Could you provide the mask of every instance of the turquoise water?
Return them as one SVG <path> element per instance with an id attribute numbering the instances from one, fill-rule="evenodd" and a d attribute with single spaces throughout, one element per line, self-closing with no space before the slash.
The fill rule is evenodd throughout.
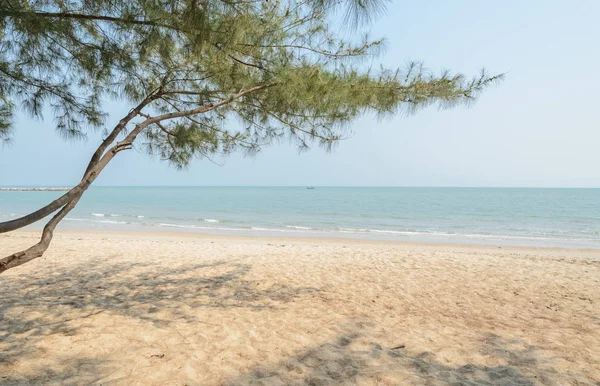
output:
<path id="1" fill-rule="evenodd" d="M 343 237 L 408 241 L 474 243 L 600 248 L 600 189 L 524 189 L 482 188 L 323 188 L 307 189 L 303 187 L 93 187 L 87 192 L 78 205 L 60 226 L 64 229 L 167 230 L 248 235 L 265 235 Z M 59 196 L 61 192 L 0 192 L 0 221 L 5 221 L 33 211 Z"/>

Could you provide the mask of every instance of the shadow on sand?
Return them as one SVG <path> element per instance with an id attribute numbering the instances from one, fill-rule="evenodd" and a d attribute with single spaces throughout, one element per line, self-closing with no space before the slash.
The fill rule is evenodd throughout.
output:
<path id="1" fill-rule="evenodd" d="M 174 321 L 194 322 L 195 318 L 188 308 L 231 308 L 244 307 L 258 311 L 283 307 L 286 303 L 319 291 L 315 288 L 270 284 L 247 279 L 252 266 L 233 261 L 208 263 L 169 268 L 166 263 L 120 264 L 109 266 L 105 263 L 83 265 L 65 270 L 58 268 L 48 273 L 0 277 L 2 296 L 0 304 L 0 385 L 23 385 L 56 384 L 65 385 L 102 384 L 101 379 L 120 366 L 108 360 L 82 359 L 75 353 L 55 360 L 56 366 L 27 374 L 14 370 L 22 359 L 40 355 L 39 342 L 49 335 L 58 334 L 64 336 L 78 333 L 71 322 L 80 321 L 102 312 L 137 318 L 166 328 Z M 248 372 L 226 382 L 227 385 L 352 385 L 356 383 L 386 385 L 569 385 L 599 385 L 586 375 L 561 372 L 551 363 L 537 355 L 538 348 L 494 335 L 484 337 L 478 354 L 490 359 L 487 363 L 502 363 L 495 366 L 473 365 L 452 366 L 439 359 L 435 353 L 419 352 L 419 347 L 391 348 L 373 340 L 373 323 L 367 320 L 342 326 L 343 333 L 334 341 L 304 350 L 277 363 L 260 365 Z"/>
<path id="2" fill-rule="evenodd" d="M 244 278 L 252 270 L 250 265 L 237 263 L 233 261 L 219 261 L 208 264 L 188 264 L 170 269 L 167 264 L 144 263 L 108 265 L 104 262 L 42 272 L 37 275 L 26 274 L 0 277 L 1 298 L 0 303 L 0 385 L 63 384 L 93 384 L 105 365 L 107 369 L 115 364 L 98 360 L 77 360 L 76 356 L 56 359 L 63 365 L 36 372 L 35 376 L 10 373 L 9 369 L 23 358 L 35 353 L 42 354 L 36 345 L 45 337 L 56 334 L 63 336 L 76 335 L 79 329 L 72 327 L 74 321 L 80 322 L 89 317 L 103 312 L 137 318 L 165 328 L 174 321 L 195 322 L 195 317 L 189 308 L 234 308 L 243 307 L 259 311 L 281 307 L 300 296 L 316 292 L 316 288 L 303 287 L 299 288 L 275 284 L 268 284 Z"/>
<path id="3" fill-rule="evenodd" d="M 257 367 L 245 374 L 224 384 L 228 386 L 257 385 L 306 385 L 315 386 L 338 385 L 442 385 L 463 386 L 494 385 L 511 386 L 548 385 L 600 385 L 599 383 L 582 374 L 561 373 L 550 364 L 536 355 L 538 348 L 524 345 L 520 341 L 506 339 L 490 334 L 482 341 L 479 353 L 503 365 L 491 366 L 480 366 L 472 364 L 454 366 L 442 363 L 436 359 L 436 354 L 429 352 L 414 353 L 414 348 L 403 347 L 394 349 L 369 340 L 363 334 L 367 332 L 369 323 L 354 323 L 354 327 L 348 329 L 336 340 L 302 351 L 292 358 L 286 359 L 272 366 Z"/>

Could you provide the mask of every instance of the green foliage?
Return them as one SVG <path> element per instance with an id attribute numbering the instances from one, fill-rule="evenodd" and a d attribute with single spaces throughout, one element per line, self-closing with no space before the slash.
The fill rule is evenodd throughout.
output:
<path id="1" fill-rule="evenodd" d="M 461 75 L 433 74 L 417 64 L 411 64 L 406 69 L 373 71 L 365 68 L 356 60 L 377 55 L 381 41 L 364 38 L 347 41 L 333 34 L 330 14 L 341 2 L 325 0 L 278 1 L 254 0 L 98 0 L 3 0 L 0 5 L 0 139 L 8 138 L 15 105 L 40 118 L 44 107 L 51 107 L 60 133 L 66 137 L 83 137 L 88 127 L 101 127 L 105 116 L 100 101 L 110 97 L 136 104 L 148 97 L 152 100 L 136 122 L 158 115 L 189 110 L 228 101 L 204 112 L 163 119 L 145 128 L 146 149 L 183 168 L 192 157 L 209 157 L 242 149 L 252 153 L 278 139 L 294 140 L 302 149 L 315 141 L 328 149 L 345 136 L 349 121 L 369 111 L 382 115 L 403 112 L 409 113 L 434 103 L 443 108 L 473 101 L 484 88 L 501 76 L 489 77 L 484 73 L 470 80 Z M 348 20 L 358 25 L 384 9 L 385 2 L 374 0 L 346 1 Z M 233 95 L 258 86 L 262 89 L 230 100 Z"/>
<path id="2" fill-rule="evenodd" d="M 10 138 L 10 132 L 12 127 L 13 107 L 12 102 L 6 99 L 4 95 L 0 93 L 0 140 L 6 141 L 8 142 Z"/>

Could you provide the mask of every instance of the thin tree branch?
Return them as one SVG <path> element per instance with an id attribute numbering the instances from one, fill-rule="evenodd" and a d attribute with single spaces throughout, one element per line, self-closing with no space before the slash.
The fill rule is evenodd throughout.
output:
<path id="1" fill-rule="evenodd" d="M 256 46 L 248 44 L 242 44 L 242 46 L 254 47 L 269 48 L 289 48 L 300 49 L 310 51 L 324 56 L 336 58 L 348 57 L 361 56 L 365 56 L 369 54 L 365 53 L 338 53 L 315 49 L 307 46 L 297 45 L 292 44 L 272 45 L 264 45 Z M 365 49 L 369 47 L 366 45 L 358 49 Z"/>
<path id="2" fill-rule="evenodd" d="M 277 85 L 277 83 L 274 83 L 266 85 L 256 86 L 249 89 L 240 91 L 229 98 L 222 100 L 218 102 L 205 105 L 195 109 L 185 110 L 165 114 L 154 117 L 143 122 L 142 124 L 145 124 L 144 128 L 145 127 L 156 122 L 160 122 L 166 120 L 199 114 L 213 110 L 220 106 L 228 104 L 234 101 L 239 98 L 251 93 L 258 91 Z"/>
<path id="3" fill-rule="evenodd" d="M 94 153 L 85 171 L 84 176 L 88 174 L 91 169 L 104 153 L 108 147 L 112 144 L 124 128 L 134 117 L 140 113 L 142 109 L 156 99 L 161 96 L 155 92 L 146 98 L 139 104 L 129 112 L 126 116 L 122 118 L 112 131 L 104 140 Z"/>
<path id="4" fill-rule="evenodd" d="M 259 65 L 254 64 L 243 61 L 237 58 L 232 55 L 228 55 L 231 59 L 238 63 L 248 66 L 260 69 L 260 70 L 271 73 L 273 72 L 268 69 Z"/>
<path id="5" fill-rule="evenodd" d="M 152 20 L 145 20 L 121 18 L 102 15 L 92 15 L 76 13 L 41 12 L 28 12 L 4 10 L 0 13 L 0 17 L 31 17 L 31 16 L 48 18 L 71 19 L 82 20 L 105 21 L 116 23 L 130 24 L 165 28 L 175 30 L 180 30 L 179 28 L 171 26 Z"/>

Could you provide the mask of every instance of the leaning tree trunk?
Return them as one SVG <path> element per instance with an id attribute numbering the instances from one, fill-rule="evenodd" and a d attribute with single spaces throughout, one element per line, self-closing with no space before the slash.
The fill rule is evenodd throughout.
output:
<path id="1" fill-rule="evenodd" d="M 99 174 L 118 152 L 130 148 L 138 135 L 148 124 L 138 124 L 135 128 L 123 141 L 118 143 L 105 153 L 106 149 L 114 142 L 120 133 L 130 121 L 138 115 L 145 106 L 155 99 L 157 94 L 148 97 L 126 115 L 115 127 L 94 153 L 79 184 L 61 197 L 42 208 L 26 216 L 0 224 L 0 234 L 25 227 L 45 217 L 58 209 L 62 208 L 44 227 L 40 241 L 28 249 L 14 253 L 0 260 L 0 274 L 10 269 L 26 263 L 43 255 L 48 248 L 53 236 L 53 232 L 58 224 L 76 205 L 82 196 Z"/>
<path id="2" fill-rule="evenodd" d="M 131 143 L 126 144 L 121 142 L 107 152 L 84 177 L 78 186 L 71 190 L 76 192 L 73 197 L 46 225 L 43 230 L 41 239 L 37 244 L 23 251 L 15 253 L 0 260 L 0 274 L 9 269 L 26 263 L 36 258 L 41 257 L 48 247 L 52 239 L 54 230 L 58 224 L 76 205 L 83 194 L 89 187 L 104 168 L 114 157 L 119 151 L 130 148 Z"/>
<path id="3" fill-rule="evenodd" d="M 42 256 L 49 246 L 53 236 L 53 231 L 61 220 L 74 208 L 84 192 L 82 192 L 61 209 L 46 225 L 43 230 L 41 239 L 38 243 L 26 250 L 15 253 L 1 260 L 0 261 L 0 274 L 9 269 L 26 263 L 34 259 Z"/>
<path id="4" fill-rule="evenodd" d="M 106 150 L 115 140 L 128 123 L 139 114 L 144 107 L 157 98 L 157 94 L 153 94 L 145 99 L 124 117 L 119 122 L 96 150 L 92 156 L 80 183 L 62 196 L 45 206 L 27 215 L 17 219 L 0 223 L 0 233 L 4 233 L 16 230 L 32 224 L 46 217 L 57 210 L 65 206 L 70 202 L 83 194 L 85 190 L 82 188 L 93 167 L 97 165 Z"/>
<path id="5" fill-rule="evenodd" d="M 42 219 L 59 209 L 65 206 L 77 196 L 80 196 L 82 192 L 80 185 L 77 185 L 64 195 L 42 208 L 23 217 L 13 220 L 0 223 L 0 233 L 4 233 L 16 230 L 24 227 Z"/>
<path id="6" fill-rule="evenodd" d="M 201 114 L 232 102 L 245 95 L 262 90 L 277 84 L 272 83 L 241 90 L 237 93 L 226 99 L 188 110 L 181 110 L 152 117 L 141 113 L 142 109 L 154 100 L 166 94 L 172 93 L 176 94 L 182 92 L 177 90 L 165 91 L 160 88 L 150 95 L 135 108 L 130 111 L 128 115 L 123 118 L 98 148 L 92 157 L 84 175 L 79 184 L 55 201 L 33 213 L 21 218 L 0 224 L 0 233 L 24 227 L 48 215 L 58 208 L 63 207 L 45 226 L 40 241 L 28 249 L 15 253 L 0 260 L 0 273 L 28 262 L 43 255 L 47 249 L 53 236 L 53 232 L 57 225 L 75 206 L 84 193 L 110 161 L 122 150 L 130 149 L 138 135 L 147 127 L 153 124 L 160 126 L 161 121 Z M 144 121 L 136 124 L 134 129 L 120 142 L 109 148 L 127 124 L 138 115 L 146 117 Z"/>

